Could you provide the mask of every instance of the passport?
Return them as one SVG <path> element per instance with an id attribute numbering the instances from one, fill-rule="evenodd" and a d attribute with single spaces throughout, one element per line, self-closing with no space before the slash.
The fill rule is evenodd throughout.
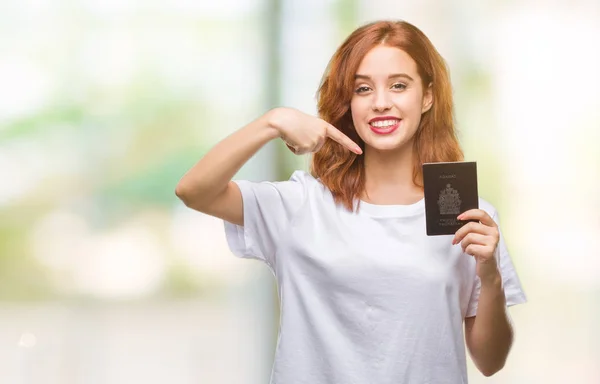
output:
<path id="1" fill-rule="evenodd" d="M 441 235 L 453 235 L 460 228 L 468 222 L 478 220 L 458 220 L 456 216 L 468 210 L 479 208 L 478 204 L 479 200 L 478 194 L 476 162 L 446 162 L 424 163 L 422 167 L 423 177 L 426 224 L 426 232 L 428 236 Z"/>

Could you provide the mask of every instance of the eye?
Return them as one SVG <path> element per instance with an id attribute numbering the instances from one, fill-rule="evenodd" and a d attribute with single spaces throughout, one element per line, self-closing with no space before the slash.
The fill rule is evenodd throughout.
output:
<path id="1" fill-rule="evenodd" d="M 358 94 L 366 92 L 370 90 L 370 88 L 366 86 L 362 86 L 358 88 L 354 92 Z"/>
<path id="2" fill-rule="evenodd" d="M 407 86 L 405 84 L 401 83 L 396 83 L 392 85 L 392 87 L 393 89 L 402 90 L 406 89 Z"/>

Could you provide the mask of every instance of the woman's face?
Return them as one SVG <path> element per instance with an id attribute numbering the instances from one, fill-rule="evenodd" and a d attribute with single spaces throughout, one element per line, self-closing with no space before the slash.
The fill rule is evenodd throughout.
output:
<path id="1" fill-rule="evenodd" d="M 431 107 L 432 95 L 430 87 L 424 91 L 415 61 L 405 52 L 397 48 L 382 45 L 378 45 L 368 52 L 359 65 L 355 78 L 354 91 L 351 101 L 351 110 L 353 122 L 357 132 L 368 148 L 385 151 L 403 148 L 412 143 L 412 139 L 419 126 L 422 114 Z"/>

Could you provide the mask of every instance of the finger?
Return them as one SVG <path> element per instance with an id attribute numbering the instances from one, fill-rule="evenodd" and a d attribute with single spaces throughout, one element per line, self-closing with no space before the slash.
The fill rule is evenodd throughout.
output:
<path id="1" fill-rule="evenodd" d="M 454 245 L 459 243 L 465 237 L 470 233 L 475 233 L 489 236 L 494 235 L 494 229 L 481 223 L 475 222 L 469 222 L 458 229 L 455 233 L 452 243 Z"/>
<path id="2" fill-rule="evenodd" d="M 490 245 L 470 244 L 463 252 L 471 256 L 480 257 L 485 257 L 485 256 L 490 254 Z"/>
<path id="3" fill-rule="evenodd" d="M 296 149 L 292 146 L 286 142 L 285 143 L 285 144 L 289 150 L 295 154 L 296 154 Z"/>
<path id="4" fill-rule="evenodd" d="M 490 217 L 488 213 L 481 209 L 472 209 L 464 212 L 457 217 L 458 220 L 478 220 L 483 224 L 492 227 L 498 227 L 494 220 Z"/>
<path id="5" fill-rule="evenodd" d="M 465 249 L 470 245 L 476 244 L 477 245 L 490 245 L 493 241 L 489 236 L 476 233 L 468 233 L 470 234 L 466 235 L 460 243 L 462 249 L 465 253 Z"/>
<path id="6" fill-rule="evenodd" d="M 318 152 L 323 146 L 325 142 L 325 140 L 320 140 L 319 142 L 313 150 L 313 152 Z"/>
<path id="7" fill-rule="evenodd" d="M 331 125 L 326 125 L 326 136 L 332 139 L 345 147 L 351 151 L 358 154 L 362 154 L 362 149 L 353 141 L 347 136 L 339 130 Z"/>

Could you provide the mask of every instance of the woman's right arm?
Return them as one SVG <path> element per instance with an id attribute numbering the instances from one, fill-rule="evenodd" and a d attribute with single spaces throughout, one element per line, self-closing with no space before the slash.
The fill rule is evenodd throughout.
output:
<path id="1" fill-rule="evenodd" d="M 243 165 L 268 142 L 276 138 L 283 138 L 293 152 L 299 154 L 319 151 L 327 136 L 358 154 L 362 153 L 359 147 L 346 136 L 325 121 L 290 108 L 276 108 L 222 140 L 203 157 L 183 176 L 177 185 L 175 193 L 188 207 L 238 225 L 243 225 L 243 209 L 241 193 L 236 183 L 231 180 Z"/>
<path id="2" fill-rule="evenodd" d="M 268 121 L 271 114 L 267 113 L 224 139 L 216 145 L 191 168 L 181 179 L 177 185 L 175 193 L 188 207 L 239 225 L 243 225 L 243 210 L 241 193 L 236 183 L 230 181 L 243 165 L 261 148 L 267 143 L 279 136 L 278 130 Z"/>

